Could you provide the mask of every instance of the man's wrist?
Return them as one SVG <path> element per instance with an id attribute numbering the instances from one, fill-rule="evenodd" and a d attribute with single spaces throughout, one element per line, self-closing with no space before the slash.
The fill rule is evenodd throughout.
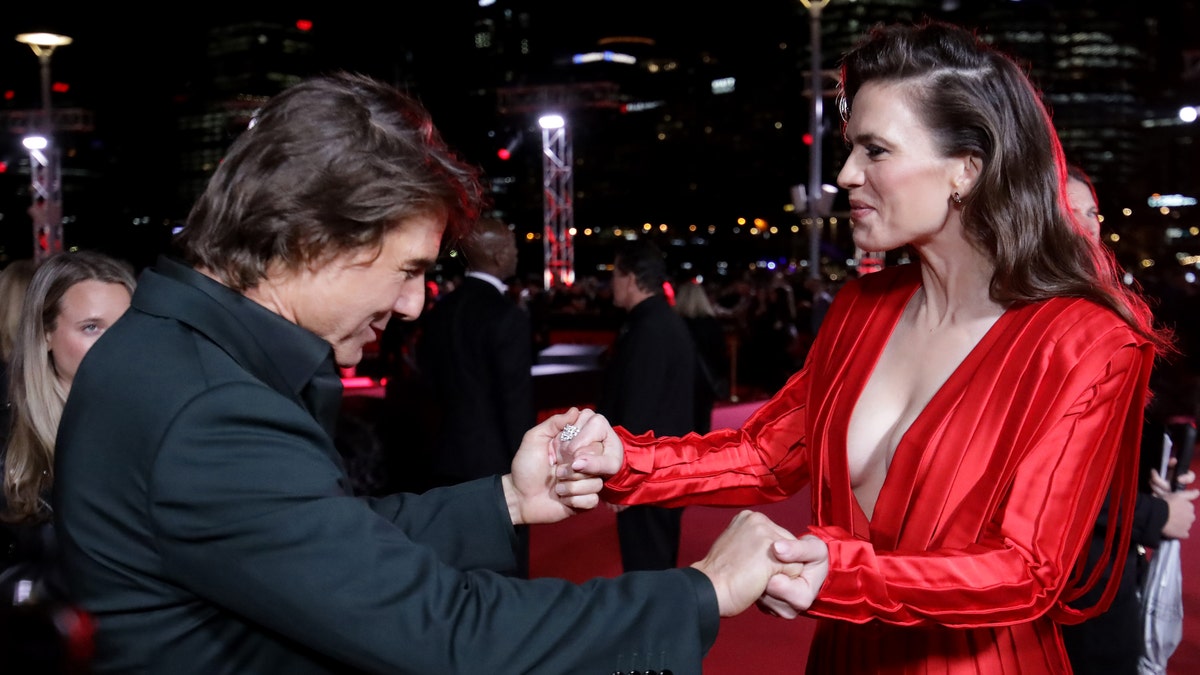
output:
<path id="1" fill-rule="evenodd" d="M 523 524 L 523 518 L 521 514 L 520 494 L 516 488 L 511 474 L 505 474 L 500 477 L 507 509 L 511 521 L 514 526 Z"/>

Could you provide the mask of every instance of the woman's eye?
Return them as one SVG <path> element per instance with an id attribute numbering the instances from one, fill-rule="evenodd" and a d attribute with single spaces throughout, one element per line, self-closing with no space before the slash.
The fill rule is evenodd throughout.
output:
<path id="1" fill-rule="evenodd" d="M 868 157 L 875 157 L 884 153 L 885 151 L 884 149 L 878 146 L 872 145 L 865 146 L 865 151 Z"/>

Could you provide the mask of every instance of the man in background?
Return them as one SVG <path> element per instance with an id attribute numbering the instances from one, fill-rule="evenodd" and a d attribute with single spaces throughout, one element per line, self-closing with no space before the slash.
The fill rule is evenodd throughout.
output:
<path id="1" fill-rule="evenodd" d="M 532 341 L 530 318 L 507 294 L 506 281 L 515 275 L 519 258 L 515 236 L 505 223 L 485 218 L 460 244 L 467 268 L 462 283 L 436 303 L 425 320 L 416 351 L 422 390 L 431 487 L 450 485 L 507 472 L 525 432 L 535 424 L 532 376 Z M 518 527 L 519 553 L 518 576 L 528 577 L 528 527 Z"/>
<path id="2" fill-rule="evenodd" d="M 664 285 L 667 281 L 666 262 L 660 249 L 648 239 L 622 242 L 615 255 L 612 282 L 613 305 L 627 312 L 627 317 L 617 336 L 605 367 L 604 383 L 598 409 L 614 426 L 619 425 L 634 433 L 653 431 L 660 436 L 681 436 L 696 429 L 693 401 L 696 355 L 693 340 L 683 319 L 673 309 L 664 295 Z M 668 569 L 677 566 L 683 509 L 646 506 L 633 506 L 617 511 L 617 526 L 624 571 Z"/>

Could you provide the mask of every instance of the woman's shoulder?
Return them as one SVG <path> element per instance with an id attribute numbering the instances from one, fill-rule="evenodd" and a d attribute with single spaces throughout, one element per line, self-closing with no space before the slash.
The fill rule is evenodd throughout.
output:
<path id="1" fill-rule="evenodd" d="M 1031 340 L 1054 345 L 1058 348 L 1080 353 L 1103 351 L 1112 351 L 1129 346 L 1141 348 L 1148 346 L 1149 342 L 1113 310 L 1089 299 L 1076 297 L 1056 297 L 1011 308 L 1014 318 L 1013 325 L 1019 332 L 1021 341 Z"/>

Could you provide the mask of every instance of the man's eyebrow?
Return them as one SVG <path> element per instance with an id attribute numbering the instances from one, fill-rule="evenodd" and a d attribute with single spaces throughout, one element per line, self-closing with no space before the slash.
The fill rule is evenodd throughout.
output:
<path id="1" fill-rule="evenodd" d="M 865 132 L 846 139 L 857 145 L 862 145 L 880 142 L 882 139 L 874 133 Z"/>
<path id="2" fill-rule="evenodd" d="M 413 268 L 415 267 L 425 269 L 433 267 L 436 263 L 436 259 L 430 258 L 419 258 L 415 259 L 411 259 L 405 262 L 404 267 L 409 268 Z"/>

